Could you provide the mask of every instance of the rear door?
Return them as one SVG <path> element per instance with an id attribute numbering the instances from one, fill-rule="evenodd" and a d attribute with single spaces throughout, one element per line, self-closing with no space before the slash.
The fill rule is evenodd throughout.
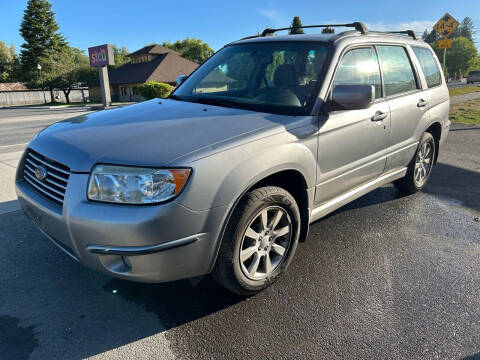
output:
<path id="1" fill-rule="evenodd" d="M 428 102 L 427 108 L 429 113 L 429 119 L 430 123 L 438 122 L 441 124 L 448 122 L 450 97 L 445 81 L 442 75 L 441 67 L 437 57 L 430 48 L 421 46 L 412 46 L 411 48 L 416 58 L 418 64 L 418 68 L 422 70 L 424 81 L 425 95 Z"/>
<path id="2" fill-rule="evenodd" d="M 384 89 L 390 110 L 391 127 L 388 139 L 387 160 L 385 168 L 386 172 L 406 166 L 414 155 L 420 137 L 419 130 L 422 125 L 428 123 L 428 103 L 427 94 L 423 91 L 419 77 L 406 47 L 399 45 L 386 45 L 377 47 L 383 77 Z"/>
<path id="3" fill-rule="evenodd" d="M 383 172 L 385 165 L 385 151 L 390 124 L 389 107 L 382 94 L 382 84 L 377 54 L 373 46 L 365 46 L 351 49 L 345 53 L 336 70 L 330 92 L 339 84 L 366 84 L 375 86 L 376 98 L 375 102 L 369 109 L 334 111 L 320 119 L 318 154 L 317 190 L 315 197 L 316 203 L 322 203 L 335 197 L 378 176 Z"/>

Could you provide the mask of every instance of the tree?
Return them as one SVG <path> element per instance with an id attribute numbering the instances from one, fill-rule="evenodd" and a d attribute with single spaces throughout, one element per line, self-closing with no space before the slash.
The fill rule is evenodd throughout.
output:
<path id="1" fill-rule="evenodd" d="M 128 57 L 127 56 L 129 53 L 128 49 L 124 46 L 120 47 L 115 44 L 113 44 L 113 49 L 115 65 L 111 67 L 116 68 L 130 61 Z"/>
<path id="2" fill-rule="evenodd" d="M 297 34 L 304 34 L 304 30 L 299 27 L 303 26 L 299 16 L 294 16 L 294 17 L 291 24 L 289 32 L 290 35 Z"/>
<path id="3" fill-rule="evenodd" d="M 0 41 L 0 81 L 6 82 L 9 81 L 19 81 L 19 61 L 16 52 L 16 48 L 12 43 L 9 48 L 3 41 Z"/>
<path id="4" fill-rule="evenodd" d="M 426 28 L 422 35 L 422 40 L 425 41 L 426 41 L 427 37 L 428 39 L 429 33 L 427 29 Z"/>
<path id="5" fill-rule="evenodd" d="M 54 65 L 53 70 L 55 75 L 50 78 L 48 82 L 51 86 L 61 89 L 65 96 L 67 103 L 70 103 L 69 95 L 72 89 L 73 88 L 81 83 L 85 83 L 96 77 L 96 73 L 94 69 L 89 66 L 89 61 L 88 56 L 85 55 L 83 51 L 77 48 L 65 46 L 59 54 L 60 55 L 57 61 L 53 62 Z"/>
<path id="6" fill-rule="evenodd" d="M 203 43 L 200 39 L 192 38 L 191 39 L 187 37 L 187 38 L 181 41 L 177 40 L 175 43 L 165 42 L 162 45 L 171 49 L 178 52 L 182 57 L 200 64 L 209 58 L 214 52 L 212 48 L 206 43 Z"/>
<path id="7" fill-rule="evenodd" d="M 323 28 L 321 33 L 326 34 L 331 34 L 335 33 L 335 32 L 334 28 L 330 27 L 326 27 L 324 28 Z"/>
<path id="8" fill-rule="evenodd" d="M 479 59 L 477 50 L 472 42 L 466 38 L 462 37 L 452 39 L 452 45 L 450 49 L 447 49 L 446 56 L 446 66 L 451 75 L 460 73 L 465 74 L 470 70 L 479 66 Z M 443 49 L 438 49 L 438 43 L 436 42 L 431 45 L 441 60 L 443 57 Z"/>
<path id="9" fill-rule="evenodd" d="M 465 17 L 462 21 L 457 29 L 452 33 L 451 38 L 453 38 L 464 37 L 473 42 L 474 27 L 472 19 L 469 17 Z"/>
<path id="10" fill-rule="evenodd" d="M 55 14 L 51 9 L 51 4 L 46 0 L 29 0 L 27 4 L 21 24 L 20 33 L 25 41 L 21 47 L 22 49 L 20 54 L 22 69 L 22 73 L 25 79 L 28 79 L 27 85 L 31 87 L 37 87 L 41 84 L 39 74 L 37 68 L 38 63 L 42 66 L 42 72 L 46 73 L 50 70 L 54 70 L 54 66 L 53 62 L 57 61 L 59 55 L 67 45 L 65 38 L 58 32 L 59 27 L 55 19 Z M 53 100 L 53 88 L 50 84 L 50 90 Z M 53 73 L 48 78 L 55 77 Z"/>
<path id="11" fill-rule="evenodd" d="M 434 42 L 438 41 L 439 37 L 438 33 L 434 30 L 430 31 L 430 32 L 426 29 L 422 36 L 422 39 L 426 42 L 430 44 L 434 43 Z"/>
<path id="12" fill-rule="evenodd" d="M 173 88 L 174 87 L 170 85 L 165 83 L 153 81 L 149 81 L 138 86 L 137 89 L 142 96 L 147 99 L 160 98 L 165 98 L 169 95 Z"/>

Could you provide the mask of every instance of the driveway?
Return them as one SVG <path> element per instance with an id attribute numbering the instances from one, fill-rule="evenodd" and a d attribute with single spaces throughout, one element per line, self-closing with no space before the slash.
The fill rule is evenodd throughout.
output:
<path id="1" fill-rule="evenodd" d="M 300 244 L 288 272 L 269 289 L 248 299 L 237 297 L 216 285 L 210 277 L 203 278 L 196 286 L 189 280 L 154 285 L 134 283 L 112 279 L 84 268 L 60 251 L 35 229 L 20 211 L 4 210 L 0 217 L 0 335 L 0 357 L 11 359 L 89 358 L 102 359 L 307 359 L 337 358 L 480 359 L 480 222 L 474 221 L 480 214 L 480 126 L 453 126 L 425 192 L 404 198 L 391 186 L 380 188 L 313 224 L 307 242 Z M 42 114 L 19 116 L 19 129 L 8 130 L 17 140 L 4 135 L 3 113 L 0 109 L 0 140 L 12 148 L 0 147 L 0 154 L 11 160 L 0 160 L 14 171 L 16 155 L 22 148 L 11 143 L 29 140 L 29 126 L 40 127 Z M 11 200 L 1 200 L 3 205 Z"/>

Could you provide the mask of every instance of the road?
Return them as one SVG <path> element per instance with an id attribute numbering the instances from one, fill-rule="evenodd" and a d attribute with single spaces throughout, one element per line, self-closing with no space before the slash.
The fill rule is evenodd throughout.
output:
<path id="1" fill-rule="evenodd" d="M 439 161 L 424 192 L 404 198 L 391 186 L 380 188 L 313 224 L 307 241 L 300 245 L 288 272 L 269 289 L 248 299 L 236 297 L 218 286 L 207 276 L 196 287 L 188 280 L 156 285 L 134 283 L 112 279 L 84 268 L 65 255 L 36 230 L 20 211 L 5 210 L 0 215 L 0 335 L 0 357 L 7 359 L 91 358 L 96 359 L 349 359 L 357 358 L 382 359 L 480 359 L 480 223 L 473 220 L 480 215 L 480 158 L 480 127 L 455 126 L 441 152 Z M 19 120 L 18 127 L 3 124 L 6 114 L 0 109 L 0 130 L 2 145 L 26 141 L 52 115 L 62 117 L 61 113 L 41 112 L 32 117 L 19 111 L 13 113 Z M 13 157 L 14 152 L 4 147 L 0 155 Z M 4 136 L 6 127 L 12 136 Z"/>
<path id="2" fill-rule="evenodd" d="M 466 80 L 465 82 L 461 81 L 454 81 L 456 82 L 451 82 L 447 83 L 448 88 L 456 88 L 470 86 L 470 84 L 467 85 Z"/>

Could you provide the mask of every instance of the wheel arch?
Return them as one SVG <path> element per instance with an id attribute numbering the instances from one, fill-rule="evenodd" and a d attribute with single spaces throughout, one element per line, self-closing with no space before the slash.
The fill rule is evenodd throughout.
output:
<path id="1" fill-rule="evenodd" d="M 232 215 L 243 197 L 251 191 L 264 186 L 276 186 L 281 187 L 288 191 L 294 197 L 298 204 L 301 216 L 300 242 L 304 242 L 308 236 L 310 211 L 309 204 L 314 200 L 309 198 L 307 180 L 305 176 L 299 169 L 291 168 L 286 168 L 281 170 L 277 170 L 251 182 L 236 198 L 233 204 L 228 211 L 221 229 L 216 246 L 215 255 L 210 267 L 210 272 L 215 265 L 225 232 Z"/>
<path id="2" fill-rule="evenodd" d="M 436 150 L 435 153 L 434 164 L 436 163 L 438 158 L 440 141 L 441 137 L 442 127 L 440 123 L 439 122 L 435 122 L 431 124 L 430 124 L 428 128 L 424 131 L 429 133 L 433 136 L 435 143 Z"/>

